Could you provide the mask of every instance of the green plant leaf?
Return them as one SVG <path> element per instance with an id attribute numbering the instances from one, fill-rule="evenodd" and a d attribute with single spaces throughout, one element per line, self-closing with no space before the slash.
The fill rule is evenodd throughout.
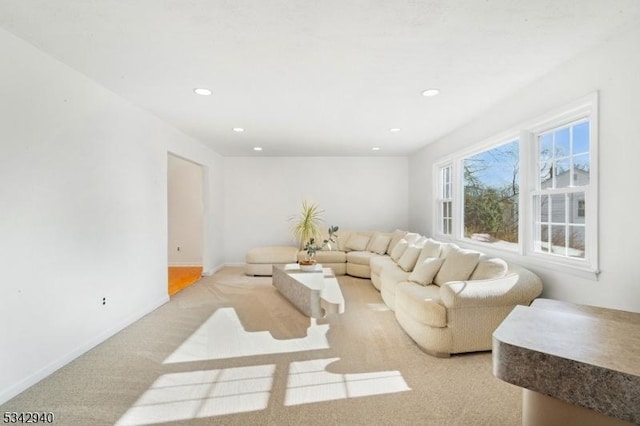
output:
<path id="1" fill-rule="evenodd" d="M 305 242 L 309 241 L 313 238 L 318 238 L 320 234 L 320 230 L 319 226 L 322 221 L 321 214 L 323 213 L 315 203 L 309 202 L 303 199 L 301 212 L 297 215 L 292 216 L 289 220 L 293 221 L 292 232 L 295 238 L 298 242 L 300 249 L 304 248 Z"/>

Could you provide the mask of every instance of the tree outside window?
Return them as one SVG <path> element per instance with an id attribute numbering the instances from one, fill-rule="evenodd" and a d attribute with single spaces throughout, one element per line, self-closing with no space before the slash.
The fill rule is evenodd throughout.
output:
<path id="1" fill-rule="evenodd" d="M 464 209 L 464 237 L 483 242 L 500 242 L 518 244 L 519 238 L 518 232 L 519 184 L 519 140 L 514 140 L 463 159 Z"/>

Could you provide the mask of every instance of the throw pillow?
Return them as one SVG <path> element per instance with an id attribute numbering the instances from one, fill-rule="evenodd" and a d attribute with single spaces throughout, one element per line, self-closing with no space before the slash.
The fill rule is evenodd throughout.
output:
<path id="1" fill-rule="evenodd" d="M 480 253 L 467 250 L 463 250 L 457 247 L 451 247 L 448 251 L 443 264 L 435 277 L 434 282 L 435 284 L 440 286 L 451 281 L 463 281 L 468 280 L 479 261 Z"/>
<path id="2" fill-rule="evenodd" d="M 366 248 L 369 241 L 369 236 L 367 235 L 355 233 L 350 236 L 347 242 L 346 247 L 348 251 L 365 251 Z"/>
<path id="3" fill-rule="evenodd" d="M 460 250 L 460 247 L 453 243 L 442 243 L 440 253 L 440 257 L 445 258 L 448 256 L 449 252 L 457 250 Z"/>
<path id="4" fill-rule="evenodd" d="M 424 259 L 421 263 L 417 263 L 413 271 L 410 275 L 408 279 L 413 282 L 426 286 L 431 284 L 435 276 L 438 272 L 444 262 L 445 258 L 431 257 Z"/>
<path id="5" fill-rule="evenodd" d="M 408 247 L 409 243 L 406 240 L 402 239 L 395 245 L 390 255 L 393 260 L 397 262 L 404 253 Z"/>
<path id="6" fill-rule="evenodd" d="M 418 259 L 417 263 L 421 263 L 423 261 L 428 258 L 435 257 L 439 257 L 441 251 L 442 243 L 436 241 L 432 239 L 428 238 L 425 242 L 421 253 Z"/>
<path id="7" fill-rule="evenodd" d="M 411 272 L 415 265 L 421 251 L 421 247 L 413 245 L 409 245 L 397 262 L 400 267 L 406 272 Z"/>
<path id="8" fill-rule="evenodd" d="M 407 232 L 397 229 L 391 234 L 391 239 L 389 245 L 387 249 L 387 254 L 389 254 L 390 255 L 392 251 L 400 240 L 402 239 Z"/>
<path id="9" fill-rule="evenodd" d="M 413 244 L 418 241 L 421 236 L 417 233 L 413 233 L 407 232 L 403 238 L 409 242 L 409 244 Z"/>
<path id="10" fill-rule="evenodd" d="M 481 260 L 471 275 L 470 280 L 479 280 L 499 278 L 503 277 L 506 274 L 508 267 L 507 263 L 502 259 L 498 258 L 489 258 L 491 259 Z"/>
<path id="11" fill-rule="evenodd" d="M 412 244 L 422 249 L 426 243 L 428 239 L 428 238 L 423 236 L 419 236 L 419 238 Z"/>
<path id="12" fill-rule="evenodd" d="M 371 243 L 368 249 L 370 251 L 381 255 L 385 254 L 391 240 L 391 236 L 379 234 L 373 238 Z"/>

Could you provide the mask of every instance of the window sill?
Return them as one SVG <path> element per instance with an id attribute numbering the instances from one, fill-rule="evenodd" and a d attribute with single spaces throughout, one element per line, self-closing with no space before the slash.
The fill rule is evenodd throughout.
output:
<path id="1" fill-rule="evenodd" d="M 496 246 L 491 244 L 478 242 L 468 239 L 455 239 L 449 236 L 443 235 L 436 235 L 432 238 L 442 242 L 453 243 L 463 248 L 479 251 L 488 255 L 502 258 L 509 262 L 520 265 L 533 270 L 549 271 L 572 275 L 580 278 L 597 281 L 600 271 L 592 268 L 585 263 L 568 259 L 565 262 L 564 259 L 535 253 L 527 254 L 521 254 L 518 249 L 514 249 Z"/>

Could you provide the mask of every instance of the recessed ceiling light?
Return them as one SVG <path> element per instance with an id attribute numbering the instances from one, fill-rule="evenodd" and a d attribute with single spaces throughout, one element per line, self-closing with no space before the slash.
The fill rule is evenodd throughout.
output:
<path id="1" fill-rule="evenodd" d="M 380 147 L 372 147 L 372 151 L 379 151 L 380 149 Z"/>
<path id="2" fill-rule="evenodd" d="M 252 149 L 255 151 L 261 151 L 264 149 L 261 147 L 257 146 Z"/>
<path id="3" fill-rule="evenodd" d="M 234 127 L 233 130 L 235 132 L 244 132 L 244 128 L 236 127 Z"/>
<path id="4" fill-rule="evenodd" d="M 212 95 L 212 91 L 210 89 L 202 88 L 196 88 L 193 90 L 196 94 L 204 96 L 208 96 Z"/>
<path id="5" fill-rule="evenodd" d="M 399 128 L 392 128 L 391 127 L 390 132 L 395 133 L 399 132 L 402 130 Z"/>
<path id="6" fill-rule="evenodd" d="M 422 93 L 422 96 L 428 97 L 432 97 L 437 95 L 441 92 L 439 91 L 441 90 L 433 88 L 431 89 L 424 90 Z"/>

